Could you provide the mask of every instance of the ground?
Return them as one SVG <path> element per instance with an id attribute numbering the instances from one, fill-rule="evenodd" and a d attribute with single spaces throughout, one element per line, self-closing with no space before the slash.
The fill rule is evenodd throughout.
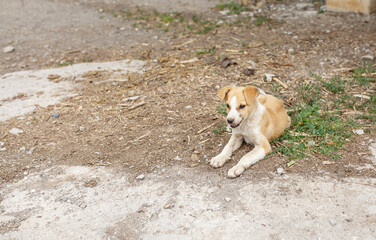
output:
<path id="1" fill-rule="evenodd" d="M 23 76 L 26 80 L 12 90 L 26 86 L 26 82 L 43 75 L 49 86 L 68 86 L 65 93 L 52 104 L 32 103 L 32 111 L 21 116 L 4 119 L 0 123 L 1 160 L 0 233 L 5 239 L 37 239 L 40 235 L 70 238 L 161 239 L 183 237 L 190 239 L 246 238 L 251 234 L 257 239 L 294 239 L 304 235 L 309 239 L 374 238 L 376 210 L 372 208 L 375 189 L 375 135 L 372 121 L 361 126 L 365 133 L 352 136 L 339 151 L 339 160 L 320 154 L 312 154 L 289 167 L 290 157 L 276 153 L 253 166 L 239 178 L 232 180 L 226 178 L 228 169 L 252 147 L 244 145 L 223 168 L 213 169 L 206 162 L 218 153 L 231 135 L 224 129 L 224 118 L 217 109 L 221 104 L 217 96 L 218 88 L 227 85 L 255 85 L 283 99 L 290 110 L 299 98 L 298 83 L 315 80 L 311 73 L 328 79 L 337 74 L 346 77 L 352 69 L 360 66 L 366 55 L 376 56 L 376 16 L 320 12 L 320 1 L 302 8 L 296 1 L 270 1 L 264 8 L 248 10 L 224 7 L 217 1 L 142 1 L 58 1 L 36 0 L 31 2 L 0 0 L 3 6 L 0 16 L 0 46 L 4 48 L 10 45 L 16 49 L 9 53 L 0 52 L 0 71 L 2 84 L 13 78 L 12 72 L 30 71 L 18 74 L 13 83 Z M 31 99 L 27 92 L 17 91 L 12 96 L 10 88 L 3 88 L 0 108 Z M 352 94 L 374 95 L 375 86 L 373 81 L 368 88 L 351 90 Z M 267 74 L 275 74 L 288 88 L 282 87 L 263 78 Z M 108 69 L 105 62 L 127 60 L 117 69 Z M 50 87 L 36 92 L 33 97 L 43 99 Z M 237 63 L 225 67 L 225 57 Z M 24 132 L 17 135 L 9 132 L 15 128 Z M 276 168 L 284 168 L 285 174 L 277 175 Z M 360 210 L 350 204 L 358 201 Z M 89 67 L 96 62 L 104 62 L 93 68 Z M 145 180 L 135 180 L 141 173 Z M 233 222 L 240 223 L 232 229 Z M 252 69 L 248 75 L 245 69 Z"/>

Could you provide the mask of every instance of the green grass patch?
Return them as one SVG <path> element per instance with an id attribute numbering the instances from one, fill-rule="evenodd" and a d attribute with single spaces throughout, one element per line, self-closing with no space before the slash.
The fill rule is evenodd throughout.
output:
<path id="1" fill-rule="evenodd" d="M 363 66 L 354 70 L 353 74 L 344 78 L 339 76 L 324 80 L 316 75 L 312 75 L 313 79 L 310 83 L 302 83 L 296 89 L 297 94 L 294 103 L 294 108 L 289 110 L 289 114 L 291 118 L 291 127 L 285 131 L 283 135 L 274 141 L 274 153 L 278 152 L 286 156 L 290 159 L 299 159 L 308 157 L 312 157 L 318 154 L 329 156 L 335 160 L 340 157 L 338 150 L 350 139 L 353 134 L 353 129 L 366 127 L 374 124 L 376 120 L 376 94 L 364 97 L 357 97 L 354 92 L 361 92 L 366 87 L 374 93 L 375 91 L 374 77 L 372 77 L 375 69 L 369 66 Z"/>
<path id="2" fill-rule="evenodd" d="M 217 9 L 222 11 L 223 10 L 229 10 L 229 14 L 239 14 L 244 11 L 249 11 L 249 9 L 247 7 L 239 5 L 239 4 L 235 2 L 225 3 L 224 3 L 221 1 L 220 3 L 216 5 L 216 7 Z"/>
<path id="3" fill-rule="evenodd" d="M 203 47 L 202 50 L 196 52 L 197 57 L 198 56 L 201 55 L 210 54 L 214 54 L 216 49 L 216 47 L 214 46 L 211 48 L 209 48 Z"/>

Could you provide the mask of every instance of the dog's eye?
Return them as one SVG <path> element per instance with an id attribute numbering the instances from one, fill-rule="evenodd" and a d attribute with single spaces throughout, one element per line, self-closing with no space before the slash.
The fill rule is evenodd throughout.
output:
<path id="1" fill-rule="evenodd" d="M 227 108 L 229 108 L 231 107 L 227 104 L 226 103 Z"/>
<path id="2" fill-rule="evenodd" d="M 240 104 L 239 109 L 241 109 L 245 108 L 245 105 L 241 105 Z"/>

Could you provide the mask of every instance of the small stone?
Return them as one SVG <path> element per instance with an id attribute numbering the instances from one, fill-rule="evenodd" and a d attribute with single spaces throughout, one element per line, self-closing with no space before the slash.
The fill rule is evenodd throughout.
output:
<path id="1" fill-rule="evenodd" d="M 61 201 L 66 202 L 68 201 L 68 198 L 67 197 L 63 197 L 61 200 Z"/>
<path id="2" fill-rule="evenodd" d="M 166 204 L 162 207 L 165 209 L 170 209 L 175 205 L 171 204 Z"/>
<path id="3" fill-rule="evenodd" d="M 34 147 L 32 147 L 32 149 L 31 147 L 27 153 L 29 155 L 31 155 L 36 148 Z"/>
<path id="4" fill-rule="evenodd" d="M 26 149 L 26 147 L 22 147 L 18 150 L 23 151 L 27 150 Z"/>
<path id="5" fill-rule="evenodd" d="M 59 118 L 60 114 L 58 113 L 52 113 L 52 115 L 51 116 L 55 118 Z"/>
<path id="6" fill-rule="evenodd" d="M 308 142 L 308 146 L 314 146 L 315 145 L 315 141 L 312 141 L 312 140 Z"/>
<path id="7" fill-rule="evenodd" d="M 231 198 L 227 197 L 225 199 L 226 202 L 230 202 L 231 200 Z"/>
<path id="8" fill-rule="evenodd" d="M 243 74 L 247 76 L 254 75 L 255 74 L 255 70 L 254 69 L 246 68 L 245 68 L 243 72 Z"/>
<path id="9" fill-rule="evenodd" d="M 183 159 L 177 155 L 174 159 L 174 160 L 181 161 Z"/>
<path id="10" fill-rule="evenodd" d="M 78 206 L 83 209 L 87 207 L 87 204 L 86 203 L 82 203 Z"/>
<path id="11" fill-rule="evenodd" d="M 6 144 L 4 142 L 0 142 L 0 147 L 4 146 Z"/>
<path id="12" fill-rule="evenodd" d="M 141 97 L 137 96 L 134 96 L 130 97 L 122 99 L 122 101 L 126 102 L 129 101 L 135 101 L 139 99 Z"/>
<path id="13" fill-rule="evenodd" d="M 8 46 L 4 48 L 3 51 L 5 53 L 10 53 L 16 50 L 15 49 L 13 46 Z"/>
<path id="14" fill-rule="evenodd" d="M 143 174 L 141 174 L 137 176 L 136 179 L 137 180 L 144 180 L 145 179 L 145 175 Z"/>
<path id="15" fill-rule="evenodd" d="M 192 154 L 191 156 L 191 160 L 195 162 L 196 162 L 200 159 L 199 158 L 197 154 Z"/>
<path id="16" fill-rule="evenodd" d="M 362 129 L 357 129 L 352 131 L 354 132 L 354 133 L 358 135 L 363 135 L 364 134 L 364 130 Z"/>
<path id="17" fill-rule="evenodd" d="M 24 131 L 18 128 L 12 128 L 9 132 L 14 135 L 17 135 L 24 132 Z"/>
<path id="18" fill-rule="evenodd" d="M 191 109 L 192 107 L 193 106 L 189 105 L 184 108 L 188 109 Z"/>
<path id="19" fill-rule="evenodd" d="M 290 48 L 289 50 L 288 48 L 288 52 L 291 54 L 293 54 L 295 52 L 293 48 Z"/>
<path id="20" fill-rule="evenodd" d="M 84 127 L 80 126 L 79 129 L 80 131 L 84 131 L 86 129 Z"/>
<path id="21" fill-rule="evenodd" d="M 330 225 L 334 226 L 338 223 L 334 220 L 333 219 L 329 220 Z"/>
<path id="22" fill-rule="evenodd" d="M 28 175 L 28 171 L 26 171 L 22 174 L 27 175 Z"/>
<path id="23" fill-rule="evenodd" d="M 362 62 L 369 63 L 373 62 L 374 60 L 374 56 L 370 55 L 365 55 L 361 57 Z"/>
<path id="24" fill-rule="evenodd" d="M 303 11 L 307 10 L 311 8 L 314 8 L 314 5 L 311 3 L 298 3 L 296 4 L 296 8 L 297 10 L 301 10 Z"/>
<path id="25" fill-rule="evenodd" d="M 282 175 L 286 173 L 284 169 L 282 168 L 277 168 L 277 173 L 278 175 Z"/>

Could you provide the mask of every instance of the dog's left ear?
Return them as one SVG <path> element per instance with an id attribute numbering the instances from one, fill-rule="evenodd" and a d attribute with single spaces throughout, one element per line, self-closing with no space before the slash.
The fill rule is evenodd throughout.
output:
<path id="1" fill-rule="evenodd" d="M 245 98 L 247 104 L 250 105 L 254 102 L 259 94 L 259 90 L 256 88 L 252 86 L 248 86 L 246 87 L 245 87 L 243 91 Z"/>
<path id="2" fill-rule="evenodd" d="M 226 101 L 227 94 L 231 91 L 232 87 L 230 86 L 226 86 L 222 88 L 221 88 L 218 93 L 219 98 L 223 101 Z"/>

